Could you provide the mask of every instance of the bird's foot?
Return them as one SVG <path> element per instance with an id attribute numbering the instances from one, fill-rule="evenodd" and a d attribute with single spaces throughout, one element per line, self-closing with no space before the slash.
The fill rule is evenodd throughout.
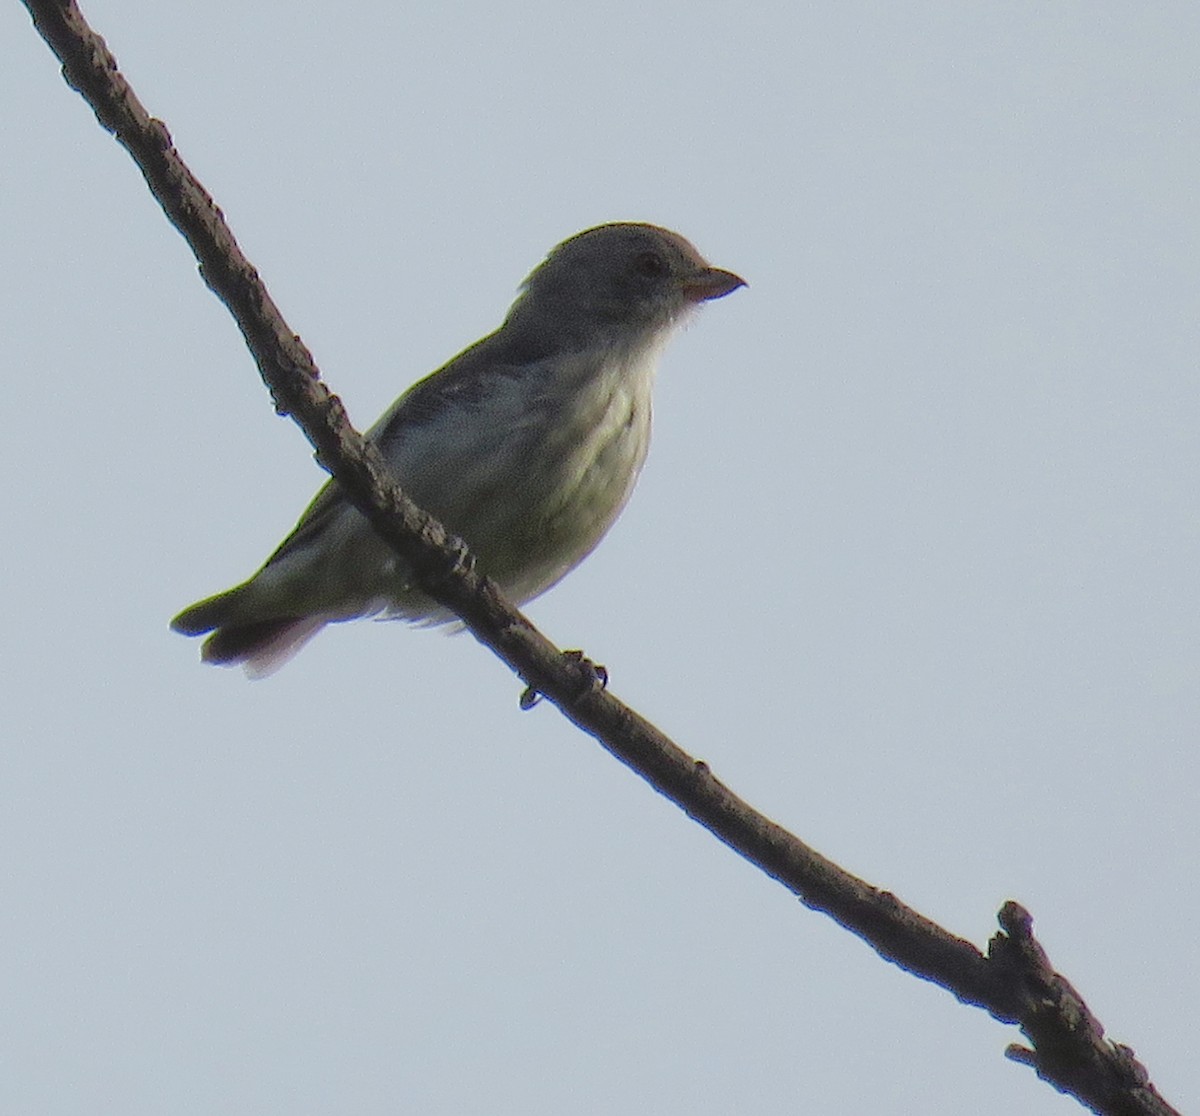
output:
<path id="1" fill-rule="evenodd" d="M 567 650 L 562 656 L 576 667 L 580 686 L 578 696 L 597 690 L 605 690 L 609 680 L 607 668 L 586 658 L 582 650 Z M 541 700 L 542 694 L 531 684 L 522 693 L 519 700 L 519 705 L 522 711 L 529 711 Z"/>

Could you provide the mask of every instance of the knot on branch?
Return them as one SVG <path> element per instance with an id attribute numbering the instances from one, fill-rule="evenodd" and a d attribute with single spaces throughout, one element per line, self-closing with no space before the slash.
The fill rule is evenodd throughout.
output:
<path id="1" fill-rule="evenodd" d="M 989 941 L 989 958 L 998 969 L 998 975 L 1014 999 L 1013 1014 L 1032 1046 L 1011 1045 L 1005 1052 L 1010 1059 L 1032 1067 L 1042 1079 L 1085 1100 L 1097 1113 L 1171 1112 L 1150 1084 L 1148 1074 L 1130 1047 L 1104 1039 L 1104 1028 L 1069 981 L 1051 967 L 1045 950 L 1032 934 L 1033 918 L 1019 903 L 1008 901 L 997 915 L 1002 930 Z"/>

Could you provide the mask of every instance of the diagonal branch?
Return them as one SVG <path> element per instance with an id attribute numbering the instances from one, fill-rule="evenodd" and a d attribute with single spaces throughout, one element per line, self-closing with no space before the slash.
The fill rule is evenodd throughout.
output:
<path id="1" fill-rule="evenodd" d="M 577 654 L 561 653 L 478 572 L 465 546 L 406 496 L 390 477 L 377 450 L 352 429 L 339 399 L 323 384 L 310 353 L 286 323 L 207 192 L 181 160 L 163 123 L 150 117 L 120 73 L 102 38 L 93 32 L 72 0 L 24 0 L 37 28 L 62 63 L 64 75 L 138 164 L 153 195 L 194 251 L 206 283 L 233 314 L 280 414 L 290 414 L 316 449 L 318 457 L 375 529 L 413 568 L 424 590 L 451 610 L 535 692 L 545 695 L 564 715 L 730 847 L 784 885 L 806 905 L 827 914 L 867 942 L 881 956 L 1004 1022 L 1019 1024 L 1031 1046 L 1010 1046 L 1008 1054 L 1096 1112 L 1116 1116 L 1166 1115 L 1175 1111 L 1161 1098 L 1128 1047 L 1112 1043 L 1069 983 L 1054 971 L 1031 931 L 1032 918 L 1014 902 L 1005 905 L 987 956 L 881 890 L 849 874 L 745 803 L 661 732 L 605 690 L 597 669 Z"/>

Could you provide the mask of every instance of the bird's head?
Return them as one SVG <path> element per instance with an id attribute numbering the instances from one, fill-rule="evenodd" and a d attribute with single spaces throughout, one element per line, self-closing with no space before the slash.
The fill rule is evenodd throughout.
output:
<path id="1" fill-rule="evenodd" d="M 559 244 L 529 276 L 510 314 L 511 323 L 552 330 L 578 342 L 619 331 L 634 337 L 658 332 L 676 323 L 699 303 L 724 296 L 746 283 L 737 274 L 710 266 L 689 241 L 673 232 L 647 223 L 612 223 L 586 230 Z"/>

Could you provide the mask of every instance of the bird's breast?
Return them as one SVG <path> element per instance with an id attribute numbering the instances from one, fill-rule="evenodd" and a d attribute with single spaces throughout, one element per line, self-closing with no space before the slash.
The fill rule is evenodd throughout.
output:
<path id="1" fill-rule="evenodd" d="M 519 600 L 529 599 L 549 587 L 590 553 L 621 512 L 632 491 L 648 450 L 651 425 L 651 395 L 656 353 L 642 353 L 637 360 L 610 358 L 599 366 L 581 370 L 573 382 L 559 383 L 538 402 L 538 417 L 521 432 L 521 466 L 512 473 L 514 488 L 503 501 L 514 513 L 504 529 L 489 539 L 497 578 Z"/>

